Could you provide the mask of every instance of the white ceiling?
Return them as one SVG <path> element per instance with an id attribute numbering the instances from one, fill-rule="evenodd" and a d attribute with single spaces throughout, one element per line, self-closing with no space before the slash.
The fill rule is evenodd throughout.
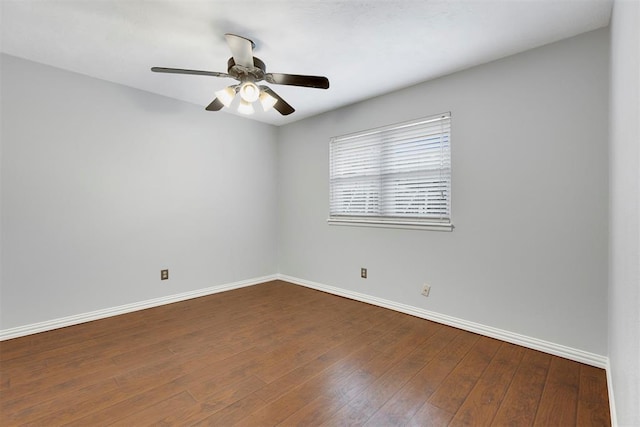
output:
<path id="1" fill-rule="evenodd" d="M 226 72 L 227 59 L 231 56 L 223 36 L 228 31 L 251 39 L 257 44 L 253 54 L 266 62 L 268 72 L 320 75 L 329 77 L 331 88 L 326 90 L 276 85 L 269 85 L 297 110 L 286 118 L 274 111 L 253 115 L 256 120 L 277 125 L 288 123 L 326 111 L 608 25 L 613 0 L 386 0 L 370 1 L 342 0 L 333 1 L 313 0 L 266 1 L 173 0 L 0 0 L 1 50 L 5 53 L 204 106 L 212 101 L 215 91 L 235 82 L 234 80 L 200 76 L 151 73 L 149 67 L 156 66 Z"/>

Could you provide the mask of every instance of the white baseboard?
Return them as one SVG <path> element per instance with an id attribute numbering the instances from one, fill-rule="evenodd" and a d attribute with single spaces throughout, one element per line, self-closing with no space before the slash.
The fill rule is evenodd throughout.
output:
<path id="1" fill-rule="evenodd" d="M 277 279 L 277 275 L 270 275 L 196 290 L 129 304 L 94 311 L 22 326 L 8 329 L 0 330 L 0 341 L 74 325 L 104 318 L 177 302 L 199 297 L 258 284 Z"/>
<path id="2" fill-rule="evenodd" d="M 363 294 L 286 275 L 278 274 L 278 279 L 329 293 L 393 310 L 486 336 L 540 351 L 607 370 L 608 362 L 608 357 L 523 335 L 434 312 L 411 306 Z"/>
<path id="3" fill-rule="evenodd" d="M 612 374 L 609 360 L 608 359 L 605 367 L 607 382 L 608 395 L 610 412 L 611 427 L 618 427 L 616 410 L 614 398 L 614 391 L 612 381 Z"/>

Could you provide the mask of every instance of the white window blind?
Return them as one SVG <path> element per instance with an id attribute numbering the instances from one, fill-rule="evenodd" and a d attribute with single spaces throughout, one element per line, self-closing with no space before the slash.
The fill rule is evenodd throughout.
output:
<path id="1" fill-rule="evenodd" d="M 335 137 L 330 140 L 330 223 L 354 223 L 364 225 L 451 228 L 451 166 L 450 133 L 451 121 L 450 112 L 435 116 L 347 135 Z"/>

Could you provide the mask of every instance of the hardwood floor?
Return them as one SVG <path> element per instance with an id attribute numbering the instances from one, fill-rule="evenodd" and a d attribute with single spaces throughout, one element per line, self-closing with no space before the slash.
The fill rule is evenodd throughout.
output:
<path id="1" fill-rule="evenodd" d="M 0 343 L 1 380 L 0 385 L 0 425 L 75 426 L 119 425 L 213 425 L 224 426 L 299 425 L 442 426 L 446 425 L 549 426 L 606 426 L 610 424 L 606 380 L 603 370 L 400 313 L 277 281 L 6 341 Z"/>

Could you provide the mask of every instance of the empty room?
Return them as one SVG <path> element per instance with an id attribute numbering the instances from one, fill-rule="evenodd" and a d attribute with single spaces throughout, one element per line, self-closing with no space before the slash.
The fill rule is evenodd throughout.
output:
<path id="1" fill-rule="evenodd" d="M 0 426 L 115 425 L 486 426 L 640 426 L 640 0 L 383 0 L 379 1 L 83 0 L 0 0 Z"/>

